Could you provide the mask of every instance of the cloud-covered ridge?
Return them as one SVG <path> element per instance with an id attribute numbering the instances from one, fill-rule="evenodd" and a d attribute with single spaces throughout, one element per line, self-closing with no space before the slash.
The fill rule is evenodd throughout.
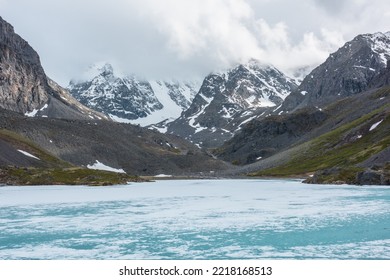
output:
<path id="1" fill-rule="evenodd" d="M 116 0 L 111 2 L 87 0 L 58 0 L 54 6 L 49 0 L 0 0 L 0 6 L 3 18 L 15 26 L 15 30 L 23 37 L 27 39 L 40 54 L 44 66 L 49 75 L 62 84 L 66 84 L 71 78 L 77 78 L 90 65 L 100 61 L 110 62 L 122 72 L 135 74 L 151 79 L 200 77 L 217 70 L 254 58 L 266 63 L 270 63 L 290 74 L 299 68 L 316 66 L 325 60 L 328 55 L 357 34 L 389 30 L 390 15 L 387 0 L 344 0 L 338 1 L 308 0 L 289 1 L 285 0 L 196 0 L 192 1 L 172 0 Z"/>

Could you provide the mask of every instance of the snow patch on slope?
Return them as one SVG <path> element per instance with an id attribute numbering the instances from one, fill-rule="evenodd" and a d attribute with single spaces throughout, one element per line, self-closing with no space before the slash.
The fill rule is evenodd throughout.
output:
<path id="1" fill-rule="evenodd" d="M 35 117 L 37 113 L 46 109 L 47 107 L 48 109 L 48 104 L 45 104 L 42 108 L 38 109 L 34 109 L 34 110 L 30 112 L 26 112 L 25 115 L 25 116 L 30 117 Z"/>
<path id="2" fill-rule="evenodd" d="M 113 172 L 118 173 L 127 173 L 122 169 L 118 169 L 110 167 L 106 165 L 105 165 L 97 160 L 96 161 L 95 163 L 91 165 L 87 165 L 88 170 L 89 169 L 100 170 Z"/>
<path id="3" fill-rule="evenodd" d="M 173 120 L 179 117 L 183 109 L 173 101 L 170 97 L 168 93 L 169 89 L 165 83 L 161 81 L 151 81 L 150 84 L 154 93 L 156 97 L 163 106 L 162 110 L 155 111 L 150 113 L 147 117 L 134 120 L 130 120 L 129 122 L 135 124 L 139 124 L 142 126 L 146 126 L 158 123 L 165 120 Z"/>
<path id="4" fill-rule="evenodd" d="M 25 115 L 25 116 L 30 117 L 35 117 L 39 110 L 35 109 L 34 110 L 30 112 L 26 112 Z"/>
<path id="5" fill-rule="evenodd" d="M 26 156 L 39 160 L 41 160 L 39 158 L 25 151 L 21 150 L 18 149 L 17 151 L 25 155 Z"/>
<path id="6" fill-rule="evenodd" d="M 382 124 L 383 120 L 380 121 L 375 123 L 370 127 L 369 131 L 371 131 L 377 128 L 380 124 L 381 122 Z"/>

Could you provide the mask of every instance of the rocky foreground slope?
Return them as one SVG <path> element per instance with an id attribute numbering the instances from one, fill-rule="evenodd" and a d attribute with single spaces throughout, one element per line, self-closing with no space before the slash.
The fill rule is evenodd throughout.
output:
<path id="1" fill-rule="evenodd" d="M 116 169 L 122 169 L 130 174 L 145 175 L 172 174 L 176 175 L 206 171 L 218 170 L 226 168 L 225 164 L 200 151 L 197 147 L 178 137 L 170 135 L 166 135 L 137 126 L 100 120 L 94 120 L 88 121 L 80 120 L 50 119 L 38 117 L 34 118 L 28 118 L 12 112 L 0 110 L 0 130 L 6 133 L 13 133 L 31 142 L 35 146 L 56 158 L 76 166 L 91 166 L 98 162 Z M 15 141 L 5 141 L 8 146 L 6 150 L 13 152 L 7 161 L 0 159 L 0 165 L 13 164 L 20 166 L 39 166 L 43 164 L 42 160 L 35 159 L 22 154 L 16 150 L 23 150 L 39 158 L 39 153 L 29 145 L 25 146 Z M 19 156 L 13 158 L 14 154 Z"/>

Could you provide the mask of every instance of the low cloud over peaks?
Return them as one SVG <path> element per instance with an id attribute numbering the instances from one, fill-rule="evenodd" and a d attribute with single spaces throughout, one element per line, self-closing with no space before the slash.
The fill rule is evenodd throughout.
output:
<path id="1" fill-rule="evenodd" d="M 65 85 L 73 78 L 77 78 L 90 65 L 100 61 L 107 61 L 119 66 L 122 72 L 133 73 L 148 78 L 185 78 L 195 76 L 201 77 L 213 71 L 255 58 L 265 63 L 270 63 L 284 71 L 292 73 L 296 69 L 308 66 L 313 67 L 323 62 L 330 53 L 336 50 L 346 41 L 361 33 L 389 30 L 390 14 L 386 14 L 387 1 L 375 0 L 369 1 L 359 0 L 357 4 L 352 5 L 350 0 L 334 3 L 334 1 L 306 0 L 289 1 L 285 0 L 268 1 L 248 0 L 196 0 L 192 1 L 170 0 L 163 1 L 153 0 L 117 0 L 113 2 L 93 1 L 58 0 L 54 6 L 49 0 L 27 1 L 0 0 L 0 6 L 3 18 L 15 26 L 16 32 L 29 41 L 40 55 L 45 69 L 49 76 Z M 346 14 L 360 14 L 360 18 L 351 18 Z M 368 11 L 362 14 L 362 6 Z"/>

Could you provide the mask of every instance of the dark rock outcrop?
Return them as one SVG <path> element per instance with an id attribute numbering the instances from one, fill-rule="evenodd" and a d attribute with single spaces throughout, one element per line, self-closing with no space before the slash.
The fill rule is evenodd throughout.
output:
<path id="1" fill-rule="evenodd" d="M 304 183 L 313 184 L 336 184 L 336 185 L 349 183 L 350 184 L 355 184 L 355 176 L 353 171 L 352 175 L 341 168 L 334 167 L 332 168 L 317 171 L 310 177 L 305 180 Z M 348 173 L 348 175 L 345 174 Z"/>
<path id="2" fill-rule="evenodd" d="M 344 184 L 367 185 L 390 185 L 390 173 L 387 167 L 376 167 L 376 170 L 372 169 L 367 169 L 360 171 L 355 170 L 357 169 L 343 168 L 338 168 L 334 167 L 334 168 L 316 171 L 313 176 L 309 178 L 304 181 L 305 183 L 314 184 Z"/>
<path id="3" fill-rule="evenodd" d="M 384 180 L 384 175 L 380 172 L 372 170 L 367 170 L 357 173 L 356 178 L 357 184 L 362 185 L 381 185 Z"/>
<path id="4" fill-rule="evenodd" d="M 292 145 L 301 139 L 304 135 L 320 125 L 328 118 L 327 114 L 314 108 L 297 111 L 293 114 L 276 116 L 271 116 L 261 120 L 254 120 L 248 123 L 238 134 L 228 141 L 221 147 L 214 152 L 220 158 L 230 162 L 234 162 L 240 164 L 248 164 L 266 158 Z"/>

